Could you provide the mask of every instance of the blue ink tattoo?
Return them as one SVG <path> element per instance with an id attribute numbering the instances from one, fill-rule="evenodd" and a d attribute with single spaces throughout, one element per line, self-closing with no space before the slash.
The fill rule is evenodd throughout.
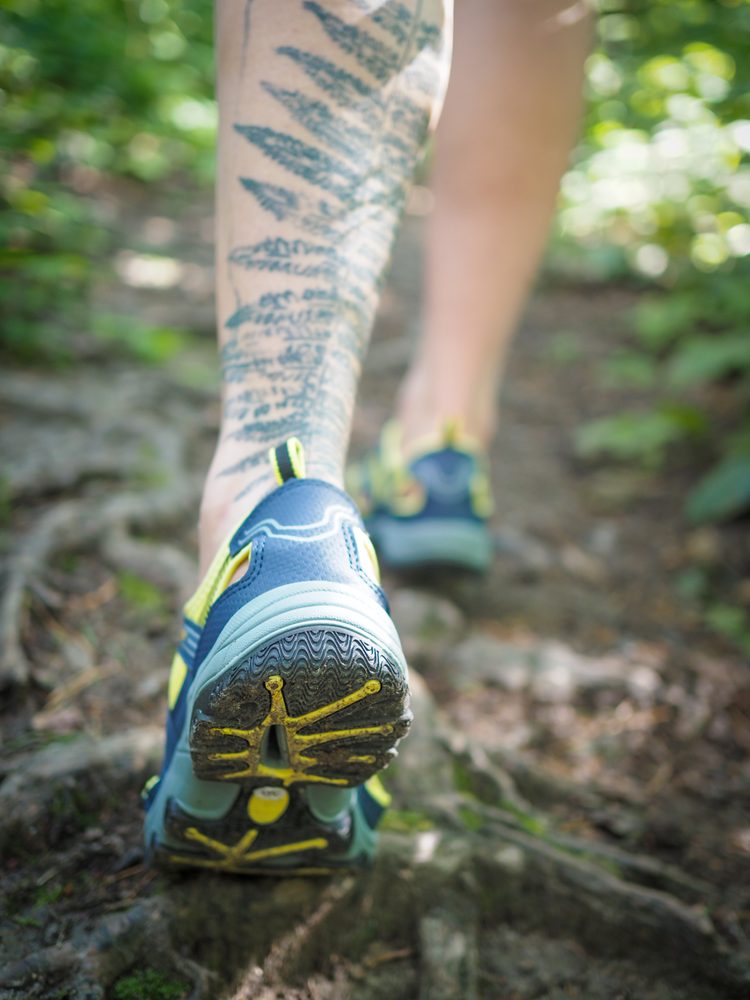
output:
<path id="1" fill-rule="evenodd" d="M 274 117 L 234 123 L 234 132 L 261 155 L 250 175 L 237 177 L 268 223 L 251 243 L 234 247 L 227 258 L 234 287 L 243 289 L 236 307 L 224 322 L 221 362 L 225 384 L 224 433 L 231 440 L 247 443 L 247 454 L 222 471 L 226 475 L 247 475 L 264 462 L 267 448 L 294 433 L 302 438 L 319 474 L 339 475 L 343 458 L 355 387 L 391 245 L 413 170 L 425 141 L 430 115 L 443 84 L 442 0 L 350 1 L 361 12 L 351 24 L 323 2 L 303 0 L 296 9 L 307 25 L 306 44 L 277 46 L 278 71 L 259 81 L 259 90 L 275 107 Z"/>

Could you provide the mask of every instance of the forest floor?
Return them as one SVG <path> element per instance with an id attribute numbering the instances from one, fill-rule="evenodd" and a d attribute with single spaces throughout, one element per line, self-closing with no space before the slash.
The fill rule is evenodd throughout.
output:
<path id="1" fill-rule="evenodd" d="M 107 339 L 82 337 L 74 364 L 55 368 L 6 368 L 0 375 L 4 493 L 5 573 L 0 615 L 3 684 L 0 819 L 3 871 L 0 996 L 9 1000 L 177 1000 L 181 998 L 501 1000 L 724 998 L 750 996 L 750 673 L 740 654 L 708 630 L 684 590 L 697 573 L 748 599 L 748 541 L 738 528 L 687 530 L 680 508 L 696 459 L 688 454 L 662 472 L 584 463 L 574 455 L 573 434 L 582 421 L 646 399 L 642 392 L 602 385 L 600 364 L 623 343 L 637 290 L 544 283 L 529 306 L 504 387 L 501 428 L 494 449 L 496 559 L 488 577 L 385 578 L 415 679 L 415 728 L 386 779 L 395 797 L 372 871 L 332 878 L 243 879 L 199 873 L 168 877 L 143 865 L 139 790 L 160 760 L 166 684 L 180 604 L 194 583 L 195 510 L 218 421 L 213 345 L 208 204 L 113 201 L 108 207 L 123 237 L 115 272 L 97 291 L 96 308 L 189 329 L 184 349 L 158 364 L 135 361 Z M 418 312 L 422 219 L 409 216 L 402 232 L 365 370 L 351 448 L 358 453 L 375 440 L 405 366 Z"/>

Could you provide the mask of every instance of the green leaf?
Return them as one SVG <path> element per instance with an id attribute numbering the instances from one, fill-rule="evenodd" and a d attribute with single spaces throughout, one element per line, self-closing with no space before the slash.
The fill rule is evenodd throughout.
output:
<path id="1" fill-rule="evenodd" d="M 689 292 L 662 297 L 645 299 L 637 305 L 633 313 L 633 320 L 635 332 L 639 340 L 647 347 L 655 351 L 661 350 L 690 329 L 694 327 L 700 315 L 700 308 L 698 298 Z"/>
<path id="2" fill-rule="evenodd" d="M 158 612 L 164 610 L 166 601 L 163 594 L 153 583 L 127 571 L 123 571 L 118 576 L 118 584 L 121 595 L 130 605 L 148 612 Z"/>
<path id="3" fill-rule="evenodd" d="M 705 615 L 706 622 L 709 626 L 739 647 L 744 653 L 750 653 L 750 619 L 743 608 L 722 603 L 716 603 L 708 608 Z"/>
<path id="4" fill-rule="evenodd" d="M 679 344 L 668 365 L 667 374 L 668 381 L 673 385 L 679 387 L 716 380 L 738 371 L 750 371 L 750 334 L 744 331 L 722 335 L 718 334 L 692 337 Z"/>
<path id="5" fill-rule="evenodd" d="M 654 411 L 639 413 L 633 412 L 623 413 L 593 421 L 583 426 L 576 435 L 576 451 L 583 457 L 609 456 L 620 461 L 640 461 L 652 466 L 657 465 L 663 458 L 668 446 L 686 437 L 701 433 L 705 428 L 705 418 L 696 408 L 675 404 L 667 404 Z"/>
<path id="6" fill-rule="evenodd" d="M 131 315 L 99 313 L 93 317 L 91 326 L 95 335 L 115 343 L 131 355 L 146 363 L 157 364 L 167 361 L 184 351 L 190 340 L 189 332 L 178 328 L 154 326 L 139 320 Z"/>
<path id="7" fill-rule="evenodd" d="M 686 505 L 687 516 L 694 523 L 723 520 L 750 510 L 750 454 L 737 453 L 728 456 L 715 467 L 690 493 Z"/>
<path id="8" fill-rule="evenodd" d="M 652 356 L 643 352 L 627 351 L 620 351 L 605 362 L 602 371 L 604 384 L 608 386 L 617 387 L 649 388 L 654 385 L 657 375 L 657 364 Z"/>

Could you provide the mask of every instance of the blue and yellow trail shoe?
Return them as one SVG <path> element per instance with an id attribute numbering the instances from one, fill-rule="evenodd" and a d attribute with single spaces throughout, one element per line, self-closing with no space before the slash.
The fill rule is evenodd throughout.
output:
<path id="1" fill-rule="evenodd" d="M 162 772 L 144 788 L 146 852 L 158 863 L 239 872 L 319 871 L 365 864 L 372 855 L 377 822 L 387 801 L 376 773 L 390 762 L 410 723 L 406 662 L 378 580 L 377 560 L 355 505 L 345 493 L 324 481 L 304 478 L 304 457 L 298 440 L 291 439 L 270 454 L 280 485 L 246 517 L 220 550 L 198 590 L 185 606 L 183 636 L 173 662 L 169 683 L 166 751 Z"/>
<path id="2" fill-rule="evenodd" d="M 394 420 L 384 426 L 378 447 L 359 463 L 351 466 L 347 474 L 347 487 L 357 502 L 382 562 L 396 569 L 414 569 L 446 565 L 477 571 L 486 570 L 492 561 L 493 545 L 487 522 L 493 508 L 487 457 L 469 440 L 461 435 L 455 422 L 447 424 L 442 434 L 422 445 L 408 460 L 404 458 L 400 444 L 401 431 Z"/>

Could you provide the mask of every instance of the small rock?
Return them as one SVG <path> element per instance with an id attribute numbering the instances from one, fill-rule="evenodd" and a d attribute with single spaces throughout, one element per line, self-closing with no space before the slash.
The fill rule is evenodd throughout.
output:
<path id="1" fill-rule="evenodd" d="M 164 733 L 157 727 L 143 727 L 96 739 L 84 735 L 69 743 L 51 745 L 22 759 L 10 773 L 0 788 L 0 805 L 6 809 L 11 802 L 14 808 L 27 801 L 32 802 L 42 800 L 41 789 L 51 796 L 56 784 L 72 781 L 82 772 L 102 774 L 128 774 L 144 768 L 146 763 L 158 760 Z"/>
<path id="2" fill-rule="evenodd" d="M 82 710 L 77 706 L 67 706 L 51 711 L 43 711 L 36 714 L 32 719 L 32 727 L 34 731 L 61 734 L 70 733 L 84 728 L 84 718 Z"/>
<path id="3" fill-rule="evenodd" d="M 592 823 L 597 827 L 619 838 L 624 838 L 634 839 L 642 834 L 644 830 L 644 820 L 634 812 L 614 807 L 608 807 L 595 812 L 591 816 Z"/>
<path id="4" fill-rule="evenodd" d="M 59 943 L 60 929 L 61 931 L 60 923 L 56 920 L 50 920 L 45 923 L 42 935 L 42 941 L 45 947 L 51 947 Z"/>
<path id="5" fill-rule="evenodd" d="M 604 558 L 611 557 L 614 553 L 616 548 L 618 537 L 618 529 L 614 523 L 606 521 L 601 521 L 595 525 L 588 537 L 587 544 L 588 549 L 597 556 Z"/>
<path id="6" fill-rule="evenodd" d="M 564 569 L 573 576 L 577 577 L 589 583 L 601 583 L 606 577 L 606 567 L 600 560 L 586 553 L 576 546 L 569 544 L 563 547 L 560 553 L 560 562 Z"/>
<path id="7" fill-rule="evenodd" d="M 445 645 L 454 642 L 464 629 L 465 619 L 459 608 L 445 598 L 415 589 L 402 588 L 396 591 L 390 601 L 392 616 L 401 637 L 407 659 L 415 659 L 433 654 Z"/>
<path id="8" fill-rule="evenodd" d="M 623 686 L 631 668 L 625 659 L 614 656 L 596 658 L 582 655 L 562 643 L 557 642 L 545 644 L 537 649 L 536 668 L 531 686 L 532 693 L 537 700 L 549 703 L 564 703 L 572 700 L 578 690 L 598 690 Z"/>
<path id="9" fill-rule="evenodd" d="M 665 814 L 657 805 L 647 818 L 647 828 L 645 834 L 659 847 L 674 849 L 680 849 L 690 842 L 692 831 L 691 826 L 685 822 L 685 817 L 677 815 Z"/>
<path id="10" fill-rule="evenodd" d="M 576 691 L 576 684 L 570 664 L 562 661 L 557 662 L 553 660 L 543 665 L 535 675 L 531 687 L 532 696 L 538 701 L 549 703 L 566 703 L 572 701 Z"/>
<path id="11" fill-rule="evenodd" d="M 528 685 L 531 675 L 531 663 L 528 651 L 476 631 L 451 651 L 449 664 L 445 664 L 453 673 L 448 679 L 457 690 L 466 690 L 478 684 L 491 684 L 509 691 L 521 691 Z"/>
<path id="12" fill-rule="evenodd" d="M 737 590 L 737 596 L 740 602 L 746 607 L 750 608 L 750 578 L 745 578 L 738 583 Z"/>
<path id="13" fill-rule="evenodd" d="M 81 638 L 58 638 L 63 657 L 68 668 L 75 673 L 82 673 L 91 669 L 94 665 L 94 651 L 90 644 Z"/>
<path id="14" fill-rule="evenodd" d="M 159 695 L 166 691 L 169 673 L 168 669 L 150 671 L 136 686 L 134 692 L 134 700 L 138 703 L 149 701 Z"/>
<path id="15" fill-rule="evenodd" d="M 142 846 L 137 846 L 126 850 L 117 860 L 113 866 L 112 871 L 115 873 L 126 870 L 142 862 L 144 857 L 144 852 Z"/>
<path id="16" fill-rule="evenodd" d="M 508 844 L 497 849 L 492 855 L 494 863 L 498 866 L 505 872 L 512 875 L 520 875 L 523 871 L 525 867 L 525 859 L 524 852 L 516 845 Z"/>
<path id="17" fill-rule="evenodd" d="M 441 835 L 437 830 L 431 830 L 418 832 L 414 840 L 414 855 L 413 860 L 415 865 L 422 864 L 426 864 L 432 861 L 439 844 Z"/>
<path id="18" fill-rule="evenodd" d="M 440 912 L 423 917 L 419 925 L 421 967 L 419 1000 L 451 1000 L 460 996 L 464 1000 L 473 1000 L 477 995 L 477 969 L 478 965 L 476 928 L 455 915 Z"/>
<path id="19" fill-rule="evenodd" d="M 611 468 L 589 474 L 586 483 L 586 490 L 592 501 L 609 510 L 619 510 L 635 500 L 648 495 L 654 489 L 647 473 L 636 468 Z"/>
<path id="20" fill-rule="evenodd" d="M 657 672 L 651 667 L 644 665 L 636 665 L 628 672 L 625 681 L 629 696 L 641 704 L 651 703 L 661 686 L 661 680 Z"/>
<path id="21" fill-rule="evenodd" d="M 732 846 L 739 852 L 750 855 L 750 827 L 745 827 L 734 831 L 731 837 Z"/>
<path id="22" fill-rule="evenodd" d="M 718 742 L 731 740 L 732 734 L 732 726 L 731 719 L 728 713 L 724 712 L 718 712 L 710 721 L 706 730 L 706 734 L 709 739 Z"/>
<path id="23" fill-rule="evenodd" d="M 395 798 L 410 802 L 410 808 L 419 810 L 435 794 L 435 789 L 450 787 L 452 782 L 453 763 L 442 739 L 445 725 L 426 684 L 417 671 L 410 670 L 411 706 L 415 717 L 408 738 L 401 746 L 398 756 L 388 770 L 389 786 Z"/>
<path id="24" fill-rule="evenodd" d="M 705 565 L 715 564 L 721 560 L 722 552 L 721 535 L 717 529 L 707 526 L 695 530 L 689 533 L 685 541 L 685 550 L 689 559 L 694 562 Z"/>
<path id="25" fill-rule="evenodd" d="M 553 563 L 553 559 L 548 549 L 540 542 L 522 531 L 510 527 L 506 527 L 494 533 L 494 542 L 496 551 L 502 555 L 514 558 L 526 568 L 540 573 L 550 568 Z"/>
<path id="26" fill-rule="evenodd" d="M 126 850 L 124 838 L 119 834 L 115 833 L 105 834 L 97 844 L 97 849 L 102 853 L 118 858 L 123 857 Z M 140 853 L 141 861 L 143 858 L 143 849 L 139 847 L 135 850 Z"/>

